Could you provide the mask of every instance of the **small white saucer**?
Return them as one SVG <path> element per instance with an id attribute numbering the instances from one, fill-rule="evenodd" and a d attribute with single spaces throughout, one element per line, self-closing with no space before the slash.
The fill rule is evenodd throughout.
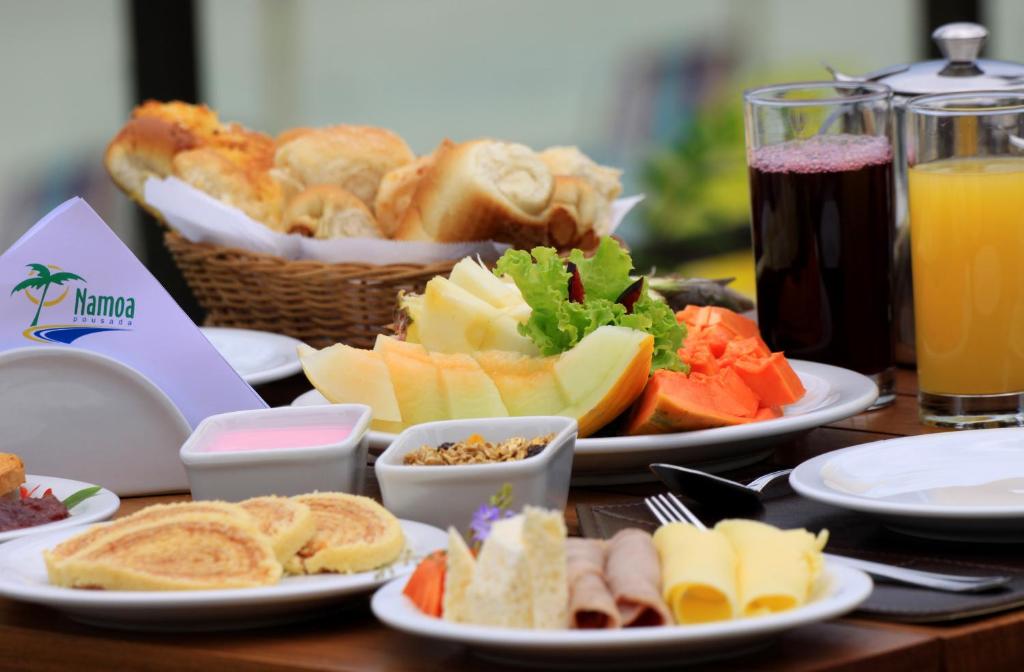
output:
<path id="1" fill-rule="evenodd" d="M 220 327 L 200 327 L 201 331 L 235 371 L 249 384 L 254 386 L 287 378 L 301 371 L 301 364 L 298 358 L 297 347 L 302 342 L 292 337 L 269 332 L 245 329 Z"/>

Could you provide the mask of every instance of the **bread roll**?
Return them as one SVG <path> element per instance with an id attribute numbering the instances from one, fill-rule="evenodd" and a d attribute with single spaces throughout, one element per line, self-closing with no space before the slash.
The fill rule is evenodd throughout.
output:
<path id="1" fill-rule="evenodd" d="M 599 165 L 574 146 L 555 146 L 542 151 L 539 156 L 555 176 L 567 176 L 581 178 L 589 182 L 595 192 L 597 209 L 594 220 L 594 230 L 599 235 L 607 235 L 610 231 L 611 203 L 621 194 L 621 170 Z"/>
<path id="2" fill-rule="evenodd" d="M 594 229 L 602 212 L 604 203 L 590 182 L 582 177 L 560 175 L 554 178 L 555 186 L 549 211 L 547 215 L 550 244 L 561 249 L 581 246 L 581 244 Z"/>
<path id="3" fill-rule="evenodd" d="M 180 125 L 159 119 L 148 117 L 130 120 L 110 143 L 105 151 L 104 164 L 116 185 L 137 201 L 142 202 L 145 181 L 150 177 L 164 178 L 172 174 L 172 159 L 177 153 L 198 147 L 201 142 L 199 135 L 191 130 Z"/>
<path id="4" fill-rule="evenodd" d="M 372 238 L 384 237 L 371 212 L 362 201 L 348 191 L 333 185 L 320 185 L 308 188 L 289 202 L 282 219 L 282 230 L 287 233 L 296 233 L 309 237 L 324 239 L 343 237 Z"/>
<path id="5" fill-rule="evenodd" d="M 413 161 L 416 157 L 399 136 L 388 130 L 369 126 L 340 125 L 330 127 L 287 133 L 283 136 L 284 142 L 277 147 L 274 174 L 287 188 L 300 192 L 311 186 L 330 184 L 346 189 L 362 200 L 368 207 L 372 207 L 382 177 L 388 172 Z"/>
<path id="6" fill-rule="evenodd" d="M 525 247 L 548 243 L 548 232 L 546 215 L 555 185 L 550 171 L 531 149 L 522 145 L 489 140 L 477 140 L 452 145 L 439 150 L 434 165 L 420 181 L 395 238 L 417 239 L 422 236 L 441 242 L 483 240 L 494 239 Z"/>
<path id="7" fill-rule="evenodd" d="M 227 204 L 238 208 L 254 219 L 276 229 L 279 225 L 284 201 L 282 188 L 267 170 L 261 169 L 259 160 L 251 160 L 243 151 L 209 146 L 177 153 L 172 160 L 173 174 L 190 185 Z"/>
<path id="8" fill-rule="evenodd" d="M 382 179 L 374 203 L 374 214 L 383 233 L 388 237 L 393 237 L 399 228 L 403 217 L 422 178 L 433 167 L 438 152 L 455 144 L 446 138 L 431 154 L 420 157 L 412 162 L 388 172 Z"/>

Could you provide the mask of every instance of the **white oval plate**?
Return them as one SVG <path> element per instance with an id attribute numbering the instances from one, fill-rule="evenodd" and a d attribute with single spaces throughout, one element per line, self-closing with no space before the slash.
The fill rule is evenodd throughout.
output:
<path id="1" fill-rule="evenodd" d="M 1024 541 L 1024 427 L 929 434 L 879 441 L 834 451 L 814 458 L 799 465 L 790 476 L 790 484 L 801 495 L 830 505 L 874 515 L 891 528 L 915 535 L 942 539 L 1001 542 Z"/>
<path id="2" fill-rule="evenodd" d="M 126 591 L 80 590 L 50 585 L 41 553 L 82 530 L 67 529 L 43 535 L 34 535 L 0 546 L 0 595 L 18 601 L 44 605 L 65 613 L 73 619 L 101 626 L 137 630 L 209 630 L 253 627 L 315 614 L 317 610 L 346 598 L 367 593 L 397 576 L 407 575 L 414 569 L 419 557 L 447 546 L 447 534 L 440 529 L 420 523 L 402 520 L 401 524 L 411 556 L 381 570 L 351 574 L 325 574 L 285 577 L 277 585 L 252 588 L 194 591 Z"/>
<path id="3" fill-rule="evenodd" d="M 301 364 L 298 357 L 297 348 L 301 341 L 289 336 L 263 331 L 235 328 L 216 327 L 201 327 L 200 330 L 228 363 L 247 383 L 254 386 L 287 378 L 301 371 Z"/>
<path id="4" fill-rule="evenodd" d="M 75 526 L 107 520 L 118 510 L 120 503 L 118 496 L 109 490 L 101 489 L 98 493 L 69 510 L 69 518 L 31 527 L 0 532 L 0 543 L 31 535 L 54 532 Z M 61 478 L 27 474 L 24 486 L 30 491 L 38 486 L 35 494 L 40 495 L 48 489 L 52 489 L 55 497 L 62 500 L 74 493 L 92 486 L 93 484 Z"/>
<path id="5" fill-rule="evenodd" d="M 454 623 L 422 614 L 402 593 L 405 580 L 391 581 L 374 594 L 371 604 L 374 613 L 381 621 L 398 630 L 434 639 L 464 644 L 489 656 L 521 662 L 558 662 L 576 667 L 611 667 L 622 669 L 627 659 L 631 668 L 641 659 L 644 665 L 656 664 L 658 657 L 671 655 L 675 661 L 684 660 L 689 664 L 705 657 L 721 657 L 742 654 L 761 644 L 772 636 L 793 628 L 834 618 L 852 611 L 871 594 L 872 580 L 861 571 L 826 562 L 823 574 L 809 602 L 800 608 L 767 616 L 696 625 L 634 628 L 613 630 L 536 630 L 501 628 Z"/>
<path id="6" fill-rule="evenodd" d="M 871 379 L 847 369 L 799 360 L 789 360 L 808 392 L 800 401 L 785 408 L 783 417 L 740 425 L 669 434 L 578 439 L 573 466 L 574 485 L 652 480 L 646 466 L 657 461 L 699 467 L 711 471 L 722 471 L 760 460 L 775 446 L 807 430 L 852 416 L 868 408 L 877 399 L 878 389 Z M 387 448 L 398 435 L 370 430 L 369 435 L 370 449 L 378 453 Z M 328 404 L 327 400 L 315 389 L 296 397 L 292 405 L 303 406 Z"/>

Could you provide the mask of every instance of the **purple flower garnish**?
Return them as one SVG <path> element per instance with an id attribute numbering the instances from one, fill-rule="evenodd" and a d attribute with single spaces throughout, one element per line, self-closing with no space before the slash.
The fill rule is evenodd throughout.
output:
<path id="1" fill-rule="evenodd" d="M 498 506 L 488 504 L 484 504 L 474 512 L 470 525 L 473 541 L 481 543 L 488 537 L 493 523 L 504 518 L 509 518 L 515 515 L 514 511 L 504 510 Z"/>

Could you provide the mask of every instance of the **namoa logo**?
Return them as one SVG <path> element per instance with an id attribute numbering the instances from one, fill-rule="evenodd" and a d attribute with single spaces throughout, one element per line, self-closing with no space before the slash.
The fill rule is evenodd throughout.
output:
<path id="1" fill-rule="evenodd" d="M 112 325 L 131 325 L 135 310 L 134 297 L 90 296 L 87 289 L 80 287 L 76 289 L 72 320 L 75 324 L 38 325 L 44 308 L 53 308 L 67 299 L 71 289 L 68 283 L 75 282 L 85 284 L 86 280 L 77 274 L 65 271 L 58 266 L 50 264 L 28 263 L 29 277 L 16 285 L 11 291 L 11 295 L 21 292 L 36 309 L 30 325 L 23 333 L 26 338 L 33 341 L 69 344 L 78 338 L 93 333 L 125 330 Z M 104 325 L 112 326 L 85 326 L 86 323 Z"/>

